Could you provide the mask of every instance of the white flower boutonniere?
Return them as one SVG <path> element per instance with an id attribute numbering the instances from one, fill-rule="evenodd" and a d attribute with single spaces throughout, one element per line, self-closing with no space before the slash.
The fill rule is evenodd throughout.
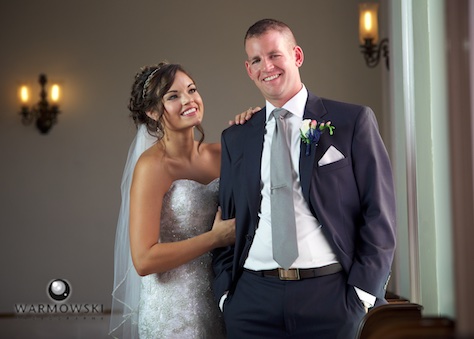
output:
<path id="1" fill-rule="evenodd" d="M 318 142 L 321 135 L 325 130 L 328 130 L 330 135 L 333 135 L 334 133 L 335 126 L 332 126 L 330 121 L 326 122 L 321 122 L 319 123 L 315 120 L 308 119 L 304 119 L 300 128 L 300 133 L 302 142 L 306 144 L 306 150 L 305 155 L 309 157 L 311 150 L 311 144 L 314 143 L 316 144 Z"/>

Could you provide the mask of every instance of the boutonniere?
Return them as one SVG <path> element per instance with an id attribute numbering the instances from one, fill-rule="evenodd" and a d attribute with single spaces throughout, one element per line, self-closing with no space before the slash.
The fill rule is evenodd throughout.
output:
<path id="1" fill-rule="evenodd" d="M 309 156 L 311 151 L 311 144 L 318 142 L 321 135 L 325 130 L 328 130 L 330 135 L 333 135 L 335 127 L 331 125 L 331 121 L 325 122 L 321 122 L 319 123 L 315 120 L 308 119 L 304 119 L 300 128 L 300 133 L 302 142 L 306 144 L 306 153 L 305 151 L 306 156 Z"/>

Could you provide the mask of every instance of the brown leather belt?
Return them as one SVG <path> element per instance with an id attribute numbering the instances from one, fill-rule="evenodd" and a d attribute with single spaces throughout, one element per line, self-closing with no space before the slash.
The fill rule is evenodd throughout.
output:
<path id="1" fill-rule="evenodd" d="M 243 269 L 247 272 L 264 277 L 275 277 L 281 280 L 298 280 L 319 277 L 328 275 L 336 273 L 342 271 L 342 266 L 338 263 L 334 263 L 336 264 L 332 264 L 316 268 L 302 269 L 295 268 L 291 268 L 287 270 L 280 268 L 269 270 L 253 271 L 255 270 Z"/>

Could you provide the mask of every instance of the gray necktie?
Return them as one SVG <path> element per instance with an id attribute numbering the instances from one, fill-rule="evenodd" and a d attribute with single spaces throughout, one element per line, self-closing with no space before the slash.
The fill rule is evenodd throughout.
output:
<path id="1" fill-rule="evenodd" d="M 291 266 L 298 256 L 297 240 L 296 235 L 296 227 L 293 196 L 293 179 L 290 150 L 286 135 L 287 135 L 285 117 L 289 112 L 280 108 L 276 108 L 272 113 L 276 121 L 275 128 L 272 140 L 271 151 L 270 175 L 271 183 L 271 215 L 273 250 L 273 258 L 282 267 L 287 269 Z"/>

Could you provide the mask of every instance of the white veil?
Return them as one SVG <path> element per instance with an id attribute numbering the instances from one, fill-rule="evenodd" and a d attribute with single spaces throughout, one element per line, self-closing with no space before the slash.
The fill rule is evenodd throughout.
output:
<path id="1" fill-rule="evenodd" d="M 117 226 L 115 242 L 114 259 L 114 282 L 112 294 L 112 304 L 109 334 L 116 338 L 138 338 L 138 308 L 140 297 L 140 277 L 137 273 L 133 265 L 130 252 L 129 233 L 129 216 L 130 188 L 134 169 L 137 161 L 142 153 L 156 142 L 156 138 L 151 136 L 148 132 L 146 127 L 143 123 L 138 129 L 135 137 L 130 147 L 122 178 L 121 187 L 121 193 L 122 199 Z"/>

